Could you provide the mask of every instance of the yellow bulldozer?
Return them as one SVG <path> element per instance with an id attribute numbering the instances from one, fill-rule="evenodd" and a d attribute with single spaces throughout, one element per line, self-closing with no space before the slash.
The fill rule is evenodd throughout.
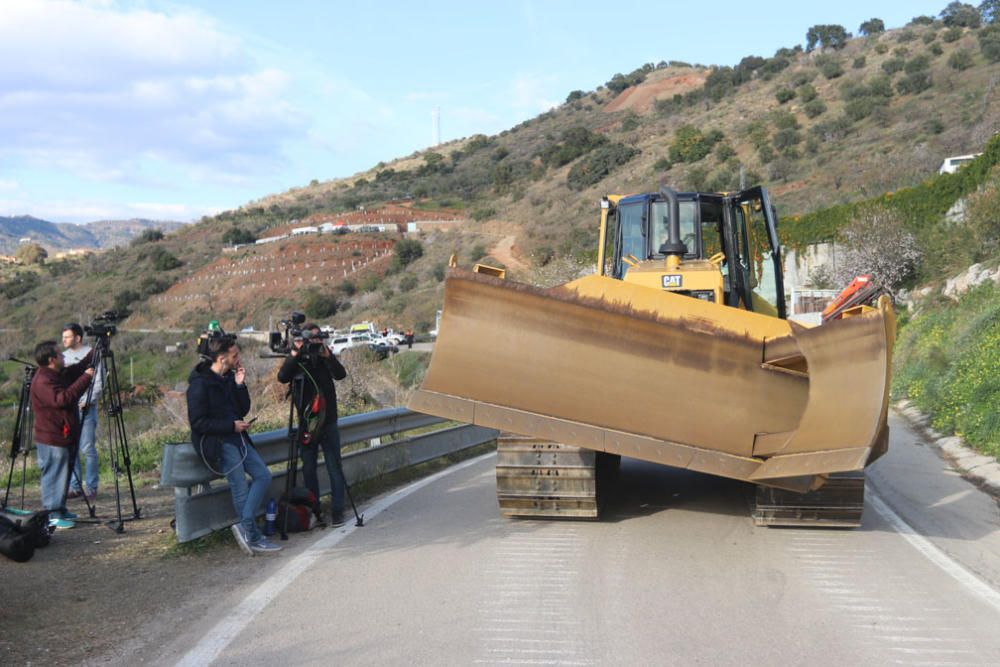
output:
<path id="1" fill-rule="evenodd" d="M 851 527 L 859 525 L 864 504 L 864 468 L 888 449 L 887 411 L 895 317 L 888 298 L 845 310 L 838 319 L 811 327 L 786 319 L 777 215 L 763 186 L 734 193 L 676 193 L 671 190 L 602 199 L 596 274 L 545 290 L 503 279 L 502 272 L 484 267 L 449 272 L 437 342 L 425 380 L 408 404 L 412 410 L 499 429 L 505 433 L 498 443 L 497 490 L 501 513 L 512 516 L 598 517 L 605 480 L 624 456 L 756 484 L 753 518 L 758 525 L 809 525 Z"/>

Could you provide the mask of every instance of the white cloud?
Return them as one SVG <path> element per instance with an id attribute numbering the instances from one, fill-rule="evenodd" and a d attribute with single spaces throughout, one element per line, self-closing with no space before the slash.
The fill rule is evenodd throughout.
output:
<path id="1" fill-rule="evenodd" d="M 196 171 L 202 178 L 245 179 L 246 175 L 271 171 L 282 164 L 285 144 L 306 135 L 308 118 L 287 100 L 294 82 L 289 74 L 276 68 L 261 68 L 252 61 L 239 39 L 222 31 L 208 16 L 185 8 L 168 13 L 124 9 L 111 2 L 78 3 L 61 0 L 4 0 L 0 31 L 0 161 L 36 167 L 62 167 L 84 179 L 141 181 L 141 166 L 152 158 Z"/>
<path id="2" fill-rule="evenodd" d="M 19 186 L 17 181 L 0 179 L 0 192 L 11 192 L 17 190 Z"/>
<path id="3" fill-rule="evenodd" d="M 98 220 L 113 220 L 139 218 L 187 222 L 199 219 L 205 215 L 213 215 L 225 209 L 218 206 L 193 206 L 182 204 L 159 202 L 140 202 L 112 203 L 104 201 L 84 200 L 50 200 L 43 203 L 25 201 L 17 199 L 0 199 L 0 215 L 16 215 L 29 214 L 35 217 L 53 222 L 73 222 L 80 223 Z"/>

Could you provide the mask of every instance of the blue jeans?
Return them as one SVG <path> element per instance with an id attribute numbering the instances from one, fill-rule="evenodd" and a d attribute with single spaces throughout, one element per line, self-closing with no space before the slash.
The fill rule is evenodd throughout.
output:
<path id="1" fill-rule="evenodd" d="M 69 464 L 71 452 L 69 448 L 36 443 L 37 460 L 41 475 L 41 492 L 43 509 L 61 513 L 66 512 L 65 502 L 69 471 Z"/>
<path id="2" fill-rule="evenodd" d="M 318 449 L 322 448 L 326 468 L 330 479 L 331 499 L 331 513 L 335 515 L 344 512 L 344 479 L 342 473 L 341 450 L 341 442 L 337 422 L 325 426 L 320 438 L 309 446 L 300 446 L 303 476 L 306 487 L 313 491 L 319 499 L 319 488 L 317 472 L 318 462 Z"/>
<path id="3" fill-rule="evenodd" d="M 75 491 L 82 491 L 81 484 L 83 477 L 81 466 L 81 459 L 86 461 L 86 486 L 90 493 L 97 494 L 99 479 L 99 460 L 96 445 L 96 434 L 98 408 L 97 404 L 90 406 L 85 417 L 81 414 L 81 432 L 78 451 L 75 466 L 75 473 L 71 479 L 71 489 Z"/>
<path id="4" fill-rule="evenodd" d="M 224 471 L 228 471 L 226 476 L 230 487 L 235 510 L 248 541 L 253 542 L 263 537 L 256 524 L 256 516 L 262 505 L 269 488 L 272 476 L 269 470 L 254 447 L 249 445 L 238 446 L 227 442 L 223 444 L 222 458 Z M 246 474 L 250 474 L 251 480 L 248 488 Z M 243 456 L 246 452 L 245 461 Z"/>

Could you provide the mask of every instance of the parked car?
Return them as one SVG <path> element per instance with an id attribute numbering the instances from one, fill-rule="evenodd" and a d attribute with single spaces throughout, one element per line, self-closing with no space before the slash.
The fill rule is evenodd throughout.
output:
<path id="1" fill-rule="evenodd" d="M 379 360 L 385 359 L 399 351 L 397 346 L 384 343 L 372 342 L 368 343 L 369 347 Z"/>

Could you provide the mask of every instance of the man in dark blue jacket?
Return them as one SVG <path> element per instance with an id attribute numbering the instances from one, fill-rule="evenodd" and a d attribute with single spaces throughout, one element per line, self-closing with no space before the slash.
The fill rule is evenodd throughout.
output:
<path id="1" fill-rule="evenodd" d="M 245 382 L 245 370 L 241 364 L 239 347 L 232 336 L 219 336 L 208 340 L 209 353 L 190 373 L 187 395 L 188 416 L 192 432 L 192 443 L 212 471 L 227 478 L 239 522 L 230 527 L 241 549 L 248 554 L 278 551 L 282 548 L 266 540 L 257 527 L 256 516 L 270 485 L 271 473 L 245 434 L 251 425 L 243 419 L 250 410 L 250 397 Z M 251 480 L 248 488 L 246 474 L 250 474 Z"/>

